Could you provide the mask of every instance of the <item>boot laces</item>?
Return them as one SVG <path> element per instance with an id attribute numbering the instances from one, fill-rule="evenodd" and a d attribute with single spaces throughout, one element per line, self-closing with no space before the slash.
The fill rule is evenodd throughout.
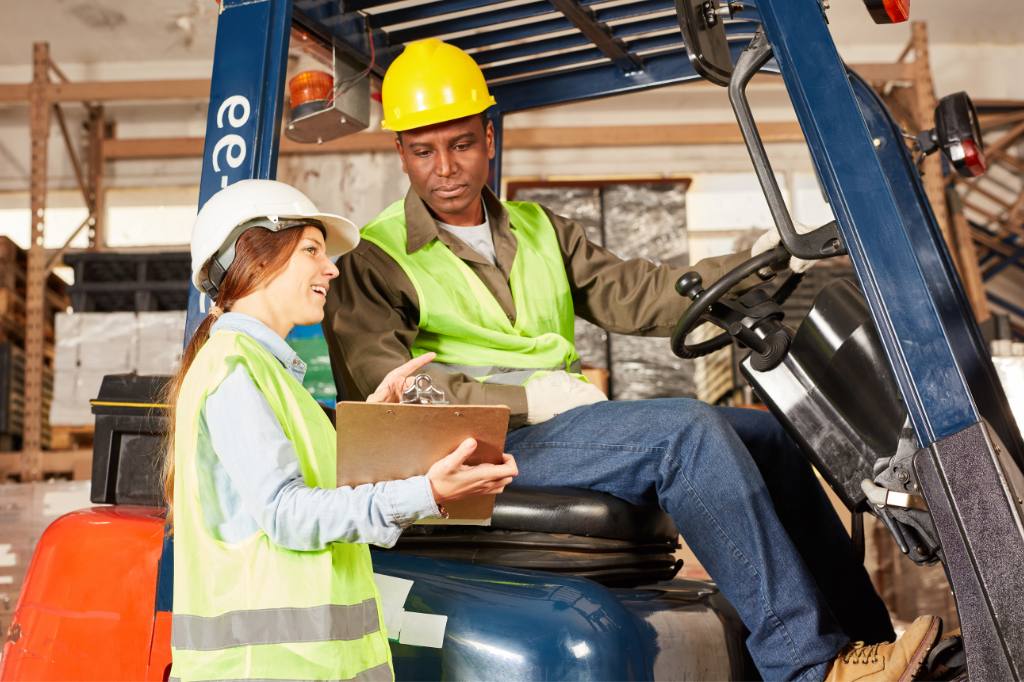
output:
<path id="1" fill-rule="evenodd" d="M 872 664 L 878 662 L 878 653 L 880 644 L 875 644 L 867 645 L 863 642 L 855 642 L 847 652 L 843 655 L 842 659 L 845 663 L 860 664 Z"/>

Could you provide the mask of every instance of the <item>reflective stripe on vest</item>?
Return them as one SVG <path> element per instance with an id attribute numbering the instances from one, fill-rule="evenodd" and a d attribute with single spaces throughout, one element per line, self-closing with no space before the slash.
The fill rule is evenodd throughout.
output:
<path id="1" fill-rule="evenodd" d="M 464 374 L 484 383 L 511 385 L 524 385 L 536 374 L 563 370 L 573 374 L 579 374 L 581 370 L 581 362 L 577 360 L 567 367 L 559 366 L 544 368 L 533 368 L 529 369 L 489 366 L 482 366 L 451 364 L 432 362 L 425 366 L 425 369 L 434 368 L 439 368 L 447 372 Z"/>
<path id="2" fill-rule="evenodd" d="M 355 677 L 343 678 L 338 678 L 331 680 L 317 681 L 320 682 L 393 682 L 394 679 L 391 671 L 391 667 L 387 664 L 381 665 L 358 673 Z M 304 680 L 297 678 L 292 679 L 272 678 L 246 678 L 246 682 L 308 682 L 308 680 Z M 181 678 L 175 677 L 171 677 L 167 682 L 183 682 Z M 201 682 L 226 682 L 222 680 L 206 680 Z"/>
<path id="3" fill-rule="evenodd" d="M 488 374 L 471 373 L 478 379 L 496 383 L 524 383 L 537 371 L 570 370 L 579 360 L 574 344 L 574 312 L 571 292 L 556 232 L 541 206 L 528 202 L 502 202 L 509 215 L 509 228 L 518 246 L 509 274 L 509 285 L 516 312 L 514 323 L 510 320 L 492 293 L 474 271 L 437 238 L 412 253 L 407 253 L 408 233 L 403 202 L 395 202 L 362 230 L 362 238 L 380 248 L 402 268 L 416 291 L 419 315 L 417 335 L 411 347 L 413 357 L 435 351 L 437 363 L 451 367 L 500 368 L 511 369 Z"/>
<path id="4" fill-rule="evenodd" d="M 303 608 L 284 608 L 229 612 L 218 616 L 208 617 L 178 614 L 173 615 L 172 644 L 175 648 L 207 651 L 240 646 L 357 639 L 380 630 L 376 600 L 368 599 L 358 604 L 350 605 L 327 605 Z"/>
<path id="5" fill-rule="evenodd" d="M 206 398 L 236 368 L 244 369 L 265 398 L 294 450 L 303 482 L 310 487 L 329 489 L 336 487 L 336 433 L 330 421 L 305 388 L 258 342 L 243 333 L 220 331 L 212 335 L 196 355 L 182 384 L 176 407 L 174 525 L 175 538 L 171 676 L 190 682 L 194 680 L 251 679 L 375 680 L 391 678 L 390 654 L 367 545 L 332 542 L 322 550 L 294 551 L 274 544 L 262 530 L 239 542 L 223 543 L 216 531 L 217 490 L 211 463 L 216 457 L 202 418 Z"/>

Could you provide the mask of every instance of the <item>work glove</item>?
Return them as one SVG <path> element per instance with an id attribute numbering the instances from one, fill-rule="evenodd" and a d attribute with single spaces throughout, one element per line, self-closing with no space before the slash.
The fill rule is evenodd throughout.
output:
<path id="1" fill-rule="evenodd" d="M 780 243 L 780 235 L 776 229 L 770 229 L 757 239 L 751 249 L 751 257 L 756 256 L 773 248 Z M 796 273 L 802 273 L 806 271 L 816 264 L 817 260 L 805 260 L 790 256 L 789 263 L 789 268 Z"/>
<path id="2" fill-rule="evenodd" d="M 527 402 L 527 423 L 532 425 L 544 422 L 559 414 L 580 406 L 587 405 L 607 400 L 606 396 L 594 385 L 570 376 L 566 371 L 555 371 L 531 380 L 525 386 Z"/>

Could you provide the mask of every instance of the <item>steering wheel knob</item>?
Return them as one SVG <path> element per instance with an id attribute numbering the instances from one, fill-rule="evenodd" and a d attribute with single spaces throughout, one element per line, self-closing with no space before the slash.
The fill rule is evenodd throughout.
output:
<path id="1" fill-rule="evenodd" d="M 694 301 L 704 291 L 702 285 L 702 277 L 697 271 L 690 271 L 685 273 L 680 277 L 675 286 L 676 290 L 680 295 L 688 298 Z"/>

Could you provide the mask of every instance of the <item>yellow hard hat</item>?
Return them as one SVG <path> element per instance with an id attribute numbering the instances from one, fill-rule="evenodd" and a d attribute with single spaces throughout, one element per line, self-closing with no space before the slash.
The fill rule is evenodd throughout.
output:
<path id="1" fill-rule="evenodd" d="M 481 113 L 496 102 L 489 92 L 482 72 L 471 56 L 459 48 L 434 38 L 410 42 L 392 63 L 385 74 L 382 85 L 382 103 L 384 112 L 383 129 L 401 132 Z"/>

